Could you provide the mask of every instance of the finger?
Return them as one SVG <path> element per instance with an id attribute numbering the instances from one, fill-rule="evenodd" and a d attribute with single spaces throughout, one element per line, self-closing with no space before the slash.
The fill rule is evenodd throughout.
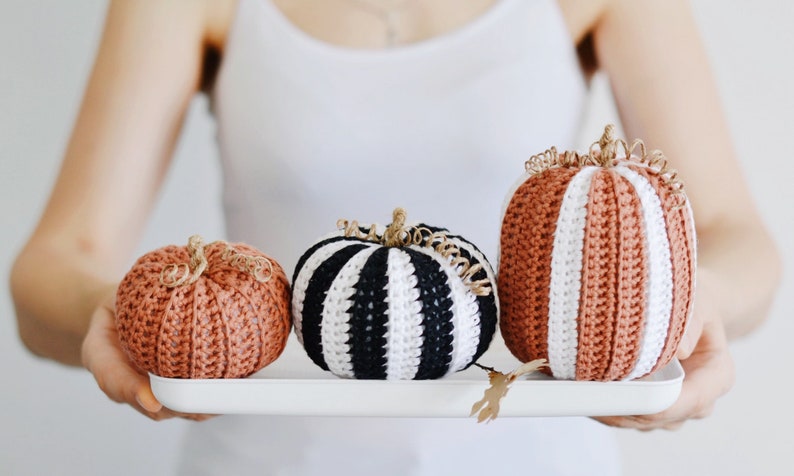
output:
<path id="1" fill-rule="evenodd" d="M 82 353 L 84 366 L 92 373 L 100 389 L 113 401 L 128 404 L 140 413 L 156 421 L 177 417 L 197 421 L 204 421 L 215 416 L 206 414 L 192 414 L 176 412 L 164 407 L 153 394 L 148 376 L 138 371 L 133 367 L 120 347 L 111 306 L 105 305 L 96 310 L 89 325 L 89 329 L 83 344 Z"/>
<path id="2" fill-rule="evenodd" d="M 733 384 L 734 378 L 733 362 L 727 347 L 727 340 L 723 328 L 718 322 L 706 324 L 697 348 L 690 358 L 682 362 L 686 373 L 679 398 L 671 407 L 659 413 L 647 415 L 600 417 L 594 419 L 609 426 L 647 430 L 659 428 L 668 429 L 678 429 L 686 420 L 705 418 L 712 413 L 717 399 L 729 391 Z"/>
<path id="3" fill-rule="evenodd" d="M 92 373 L 100 389 L 112 400 L 121 403 L 127 403 L 148 414 L 155 414 L 161 410 L 162 406 L 154 396 L 151 390 L 148 378 L 135 370 L 130 364 L 119 346 L 112 315 L 106 308 L 100 308 L 95 313 L 90 324 L 89 329 L 83 344 L 82 353 L 84 366 Z"/>

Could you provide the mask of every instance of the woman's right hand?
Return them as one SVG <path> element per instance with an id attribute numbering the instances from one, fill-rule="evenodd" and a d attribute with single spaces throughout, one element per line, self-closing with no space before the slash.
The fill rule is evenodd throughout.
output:
<path id="1" fill-rule="evenodd" d="M 179 417 L 197 421 L 202 421 L 212 417 L 212 415 L 200 414 L 186 414 L 172 411 L 164 407 L 155 397 L 150 386 L 148 375 L 137 370 L 127 357 L 121 347 L 115 323 L 115 291 L 102 301 L 92 315 L 88 330 L 82 345 L 81 353 L 83 365 L 92 373 L 100 389 L 112 400 L 119 403 L 126 403 L 139 412 L 156 421 L 175 417 Z"/>

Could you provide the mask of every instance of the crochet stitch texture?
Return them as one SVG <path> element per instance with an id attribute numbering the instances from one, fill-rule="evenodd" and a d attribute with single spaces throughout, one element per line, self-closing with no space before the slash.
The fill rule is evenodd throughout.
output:
<path id="1" fill-rule="evenodd" d="M 511 197 L 503 218 L 498 282 L 501 302 L 501 331 L 509 350 L 522 361 L 547 358 L 552 376 L 563 379 L 608 381 L 640 378 L 657 370 L 673 358 L 692 308 L 695 267 L 695 234 L 691 210 L 685 196 L 655 168 L 634 158 L 617 160 L 605 166 L 578 164 L 552 165 L 544 170 L 528 173 Z"/>
<path id="2" fill-rule="evenodd" d="M 275 261 L 249 245 L 215 242 L 202 247 L 206 257 L 206 268 L 194 283 L 169 286 L 161 280 L 166 267 L 183 265 L 192 259 L 185 246 L 168 246 L 142 255 L 117 287 L 116 322 L 122 347 L 133 363 L 142 370 L 164 377 L 181 378 L 238 378 L 250 375 L 275 360 L 284 349 L 291 326 L 289 312 L 289 285 L 283 270 Z M 230 257 L 266 258 L 272 266 L 268 279 L 260 283 L 249 271 L 237 266 Z"/>
<path id="3" fill-rule="evenodd" d="M 421 245 L 387 246 L 347 234 L 342 230 L 322 239 L 307 250 L 297 264 L 293 278 L 292 308 L 296 334 L 311 359 L 320 367 L 340 377 L 362 379 L 436 379 L 466 368 L 486 351 L 496 329 L 498 306 L 495 290 L 486 295 L 478 295 L 464 282 L 456 265 L 433 248 Z M 483 265 L 473 276 L 474 281 L 486 279 L 495 286 L 495 275 L 484 255 L 472 244 L 458 236 L 445 234 L 446 238 L 471 265 Z M 444 231 L 424 225 L 416 225 L 432 233 Z M 363 234 L 369 233 L 369 228 L 362 228 Z"/>

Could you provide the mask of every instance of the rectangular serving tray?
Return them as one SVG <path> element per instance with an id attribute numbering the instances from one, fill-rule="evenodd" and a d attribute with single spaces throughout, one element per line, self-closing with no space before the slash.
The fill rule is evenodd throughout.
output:
<path id="1" fill-rule="evenodd" d="M 482 398 L 489 385 L 487 372 L 475 367 L 439 380 L 403 381 L 348 380 L 339 378 L 314 366 L 308 359 L 278 359 L 273 365 L 249 377 L 240 379 L 175 379 L 149 375 L 154 394 L 163 405 L 172 410 L 191 413 L 292 415 L 299 416 L 443 417 L 469 417 L 472 405 Z M 684 372 L 679 362 L 675 360 L 654 374 L 639 380 L 612 382 L 584 382 L 556 380 L 544 374 L 537 373 L 515 380 L 501 403 L 499 417 L 636 415 L 658 413 L 673 404 L 680 393 Z M 520 363 L 510 356 L 497 362 L 481 359 L 482 363 L 506 373 L 516 368 Z M 280 362 L 292 362 L 283 366 Z"/>

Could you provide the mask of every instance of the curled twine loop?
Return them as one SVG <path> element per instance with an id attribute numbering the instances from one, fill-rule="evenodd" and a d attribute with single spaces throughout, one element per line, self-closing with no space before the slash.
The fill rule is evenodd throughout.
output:
<path id="1" fill-rule="evenodd" d="M 678 198 L 674 208 L 679 208 L 685 205 L 684 187 L 683 183 L 678 176 L 678 172 L 669 166 L 668 159 L 660 150 L 653 150 L 649 154 L 643 140 L 635 139 L 630 146 L 625 140 L 615 138 L 615 128 L 614 124 L 608 124 L 599 140 L 590 145 L 588 153 L 583 154 L 573 151 L 566 151 L 560 154 L 554 146 L 539 154 L 531 156 L 525 163 L 525 170 L 531 176 L 537 175 L 550 169 L 559 167 L 566 168 L 590 166 L 611 167 L 622 161 L 637 162 L 656 172 L 670 189 L 672 194 Z M 619 152 L 623 152 L 623 158 L 618 158 Z"/>
<path id="2" fill-rule="evenodd" d="M 169 264 L 164 267 L 160 275 L 160 283 L 170 288 L 188 285 L 195 283 L 208 267 L 208 261 L 205 254 L 205 247 L 219 243 L 223 243 L 227 246 L 221 255 L 221 259 L 237 269 L 250 275 L 258 282 L 266 282 L 273 276 L 273 266 L 271 261 L 263 256 L 246 255 L 235 250 L 231 245 L 224 241 L 216 241 L 204 246 L 203 239 L 198 235 L 194 235 L 189 238 L 187 248 L 190 258 L 189 263 Z"/>
<path id="3" fill-rule="evenodd" d="M 492 290 L 490 281 L 486 279 L 474 280 L 474 275 L 484 269 L 482 262 L 472 265 L 469 259 L 463 257 L 460 248 L 442 231 L 432 231 L 427 227 L 407 226 L 405 222 L 408 213 L 402 208 L 395 208 L 392 223 L 388 226 L 382 236 L 377 235 L 375 224 L 365 227 L 360 226 L 358 222 L 341 219 L 337 221 L 337 227 L 342 230 L 345 236 L 373 242 L 389 247 L 401 247 L 414 245 L 432 249 L 443 256 L 455 268 L 465 285 L 470 288 L 473 294 L 477 296 L 488 296 Z"/>

